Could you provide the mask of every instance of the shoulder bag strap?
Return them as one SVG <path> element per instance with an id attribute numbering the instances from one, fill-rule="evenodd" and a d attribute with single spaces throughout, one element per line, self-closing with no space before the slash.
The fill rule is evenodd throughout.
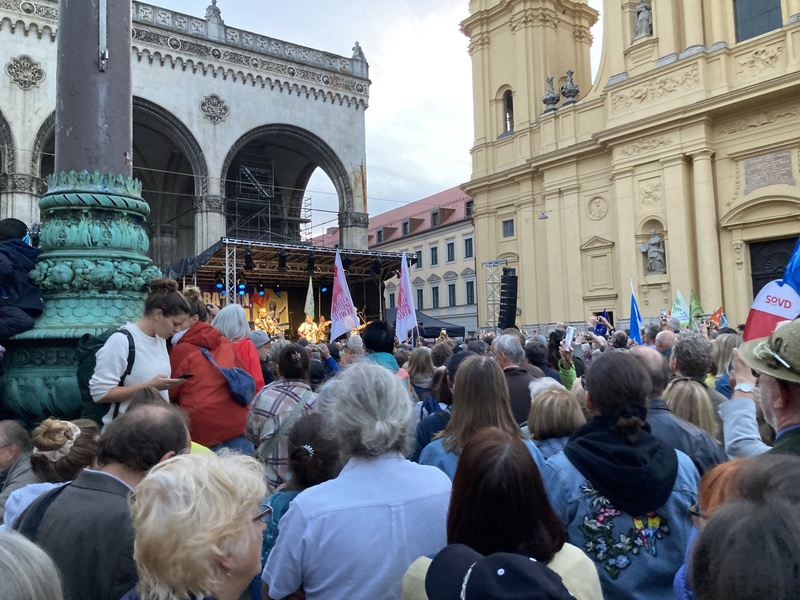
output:
<path id="1" fill-rule="evenodd" d="M 262 462 L 266 462 L 283 437 L 300 417 L 303 409 L 313 393 L 311 390 L 305 390 L 296 404 L 285 420 L 283 420 L 277 431 L 273 434 L 270 440 L 264 444 L 260 445 L 258 449 L 258 457 Z"/>
<path id="2" fill-rule="evenodd" d="M 41 523 L 48 509 L 57 498 L 71 483 L 45 493 L 18 517 L 11 528 L 30 540 L 35 542 Z"/>
<path id="3" fill-rule="evenodd" d="M 114 333 L 121 333 L 125 335 L 128 341 L 128 349 L 127 366 L 126 370 L 120 379 L 119 386 L 123 386 L 126 379 L 131 373 L 135 362 L 135 342 L 132 333 L 126 329 L 121 328 Z M 121 403 L 114 403 L 114 408 L 112 416 L 112 420 L 118 418 L 121 408 Z"/>

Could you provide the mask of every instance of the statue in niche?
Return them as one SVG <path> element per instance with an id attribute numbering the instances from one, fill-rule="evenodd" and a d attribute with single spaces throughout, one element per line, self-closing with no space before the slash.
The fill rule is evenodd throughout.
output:
<path id="1" fill-rule="evenodd" d="M 650 232 L 650 237 L 645 244 L 640 245 L 640 251 L 646 255 L 647 270 L 648 274 L 666 274 L 665 251 L 663 241 L 659 235 L 652 228 Z"/>
<path id="2" fill-rule="evenodd" d="M 212 4 L 207 7 L 205 18 L 210 21 L 221 21 L 221 12 L 217 5 L 217 0 L 211 0 Z"/>
<path id="3" fill-rule="evenodd" d="M 636 14 L 637 14 L 634 39 L 645 37 L 653 36 L 652 9 L 649 1 L 644 0 L 640 0 L 636 8 Z"/>

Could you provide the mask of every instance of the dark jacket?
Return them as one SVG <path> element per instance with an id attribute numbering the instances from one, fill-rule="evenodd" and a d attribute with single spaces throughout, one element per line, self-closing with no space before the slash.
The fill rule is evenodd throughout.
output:
<path id="1" fill-rule="evenodd" d="M 428 445 L 436 434 L 443 430 L 449 422 L 451 415 L 450 410 L 439 410 L 425 417 L 417 424 L 415 449 L 413 453 L 408 459 L 414 462 L 419 462 L 420 455 L 424 447 Z"/>
<path id="2" fill-rule="evenodd" d="M 531 397 L 529 388 L 529 384 L 536 379 L 524 370 L 518 367 L 507 367 L 504 371 L 510 394 L 511 406 L 515 421 L 519 424 L 523 424 L 528 420 L 531 404 Z"/>
<path id="3" fill-rule="evenodd" d="M 794 428 L 779 434 L 773 447 L 769 452 L 775 454 L 782 454 L 800 456 L 800 428 Z"/>
<path id="4" fill-rule="evenodd" d="M 647 422 L 650 426 L 652 435 L 661 440 L 673 448 L 682 452 L 690 457 L 701 475 L 714 466 L 727 460 L 725 453 L 712 437 L 704 430 L 674 415 L 668 408 L 662 398 L 653 398 L 648 400 L 648 407 Z"/>
<path id="5" fill-rule="evenodd" d="M 39 250 L 18 239 L 13 239 L 0 242 L 0 305 L 14 306 L 24 311 L 33 317 L 39 317 L 43 313 L 42 293 L 40 288 L 34 284 L 28 273 L 34 269 Z"/>
<path id="6" fill-rule="evenodd" d="M 110 600 L 120 598 L 137 584 L 137 575 L 133 557 L 134 535 L 128 503 L 128 496 L 133 493 L 125 484 L 113 477 L 99 472 L 83 471 L 52 503 L 45 512 L 33 541 L 52 558 L 61 576 L 65 600 Z M 21 525 L 44 498 L 40 497 L 20 516 L 14 526 Z"/>

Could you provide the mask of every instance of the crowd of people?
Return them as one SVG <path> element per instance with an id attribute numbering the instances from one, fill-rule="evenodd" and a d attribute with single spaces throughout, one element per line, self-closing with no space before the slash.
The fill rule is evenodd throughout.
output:
<path id="1" fill-rule="evenodd" d="M 422 600 L 531 598 L 753 600 L 800 597 L 800 519 L 795 512 L 800 489 L 800 319 L 780 326 L 770 337 L 744 342 L 738 330 L 686 330 L 666 320 L 644 326 L 641 345 L 603 319 L 592 317 L 572 343 L 560 324 L 545 336 L 512 330 L 462 339 L 439 338 L 432 346 L 400 344 L 388 322 L 374 321 L 342 343 L 303 338 L 296 343 L 250 327 L 242 306 L 208 307 L 195 287 L 180 291 L 175 280 L 152 280 L 142 319 L 126 324 L 97 351 L 88 390 L 93 403 L 106 407 L 98 419 L 45 420 L 31 432 L 15 421 L 0 421 L 0 598 L 11 600 L 397 599 Z"/>

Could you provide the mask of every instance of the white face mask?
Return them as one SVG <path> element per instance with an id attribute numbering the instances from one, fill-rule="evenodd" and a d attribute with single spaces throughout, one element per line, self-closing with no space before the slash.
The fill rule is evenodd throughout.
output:
<path id="1" fill-rule="evenodd" d="M 173 335 L 171 341 L 171 345 L 175 346 L 190 328 L 187 328 Z"/>

